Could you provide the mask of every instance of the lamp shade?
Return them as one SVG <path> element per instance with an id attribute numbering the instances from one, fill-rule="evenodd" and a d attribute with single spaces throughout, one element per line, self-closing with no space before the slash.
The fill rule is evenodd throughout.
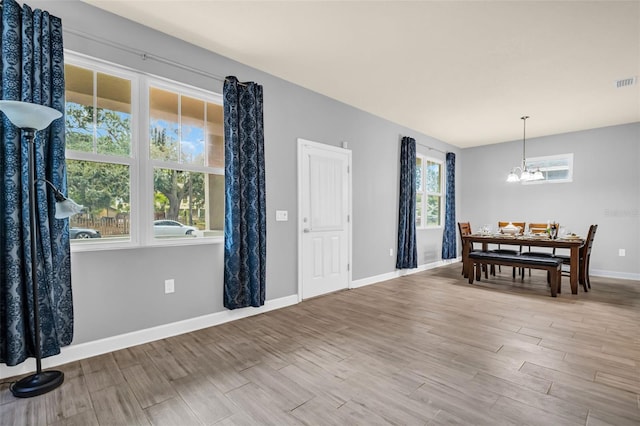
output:
<path id="1" fill-rule="evenodd" d="M 0 109 L 15 126 L 22 129 L 26 129 L 41 130 L 47 128 L 53 120 L 61 117 L 62 113 L 50 107 L 27 102 L 6 100 L 0 100 Z"/>
<path id="2" fill-rule="evenodd" d="M 512 182 L 518 182 L 520 179 L 516 173 L 515 174 L 515 170 L 512 170 L 509 174 L 507 178 L 507 182 L 511 183 Z"/>
<path id="3" fill-rule="evenodd" d="M 57 219 L 63 219 L 68 218 L 74 215 L 82 212 L 84 206 L 76 203 L 72 200 L 68 198 L 64 199 L 64 200 L 56 202 L 55 217 Z"/>
<path id="4" fill-rule="evenodd" d="M 545 178 L 545 177 L 542 172 L 538 169 L 536 169 L 533 173 L 531 180 L 544 180 Z"/>

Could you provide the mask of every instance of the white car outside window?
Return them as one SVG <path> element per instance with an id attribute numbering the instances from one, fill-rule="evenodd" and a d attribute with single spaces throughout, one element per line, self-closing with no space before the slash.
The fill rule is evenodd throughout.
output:
<path id="1" fill-rule="evenodd" d="M 196 236 L 197 228 L 192 226 L 185 225 L 179 222 L 172 220 L 155 220 L 154 223 L 154 233 L 155 237 L 175 237 Z"/>

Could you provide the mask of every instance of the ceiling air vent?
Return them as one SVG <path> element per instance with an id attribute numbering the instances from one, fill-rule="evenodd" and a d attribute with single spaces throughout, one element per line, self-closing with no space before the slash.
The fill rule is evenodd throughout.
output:
<path id="1" fill-rule="evenodd" d="M 615 81 L 615 87 L 617 88 L 621 88 L 633 85 L 637 82 L 637 77 L 629 77 L 631 78 L 627 78 Z"/>

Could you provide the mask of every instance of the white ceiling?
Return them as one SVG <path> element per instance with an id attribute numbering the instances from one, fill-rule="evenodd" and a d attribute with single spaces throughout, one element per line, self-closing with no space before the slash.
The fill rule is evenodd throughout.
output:
<path id="1" fill-rule="evenodd" d="M 520 139 L 522 135 L 522 115 L 532 116 L 527 122 L 527 138 L 640 121 L 640 84 L 619 89 L 615 88 L 615 80 L 640 76 L 640 1 L 536 1 L 294 1 L 86 0 L 86 2 L 392 121 L 462 148 Z"/>

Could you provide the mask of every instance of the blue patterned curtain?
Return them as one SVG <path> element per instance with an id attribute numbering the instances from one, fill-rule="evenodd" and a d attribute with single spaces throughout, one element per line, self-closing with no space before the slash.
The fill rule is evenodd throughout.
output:
<path id="1" fill-rule="evenodd" d="M 446 185 L 445 208 L 445 224 L 443 236 L 442 253 L 442 259 L 452 259 L 457 257 L 456 235 L 455 192 L 455 154 L 449 151 L 446 155 Z"/>
<path id="2" fill-rule="evenodd" d="M 10 366 L 19 364 L 29 357 L 35 356 L 31 262 L 37 262 L 37 271 L 42 358 L 58 354 L 61 347 L 71 343 L 73 336 L 73 315 L 68 228 L 68 220 L 54 219 L 55 200 L 44 184 L 38 186 L 36 197 L 38 208 L 38 228 L 35 236 L 30 235 L 29 190 L 28 179 L 28 147 L 21 136 L 21 131 L 12 124 L 3 113 L 0 130 L 0 360 Z M 24 101 L 45 105 L 64 112 L 65 96 L 62 27 L 60 19 L 38 9 L 32 10 L 27 6 L 20 6 L 15 0 L 2 0 L 1 47 L 2 56 L 1 83 L 2 99 Z M 66 194 L 65 137 L 64 119 L 58 119 L 47 129 L 36 133 L 35 148 L 36 179 L 48 179 Z M 39 236 L 37 253 L 31 253 L 30 238 Z"/>
<path id="3" fill-rule="evenodd" d="M 396 268 L 398 269 L 417 268 L 417 256 L 416 233 L 415 217 L 416 203 L 416 146 L 415 139 L 408 137 L 403 137 L 401 143 L 400 170 L 399 207 L 398 242 Z"/>
<path id="4" fill-rule="evenodd" d="M 227 77 L 224 84 L 225 184 L 225 229 L 224 272 L 224 306 L 230 309 L 252 306 L 258 307 L 264 304 L 265 298 L 266 266 L 266 215 L 264 141 L 263 118 L 263 87 L 255 83 L 241 83 L 234 77 Z"/>

